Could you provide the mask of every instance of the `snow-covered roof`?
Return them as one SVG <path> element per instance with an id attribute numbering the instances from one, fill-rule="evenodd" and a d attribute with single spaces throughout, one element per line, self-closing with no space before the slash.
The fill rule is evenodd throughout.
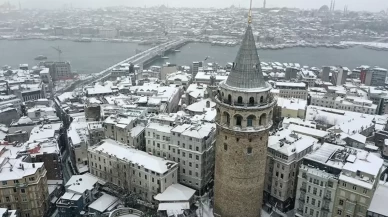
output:
<path id="1" fill-rule="evenodd" d="M 299 126 L 301 125 L 290 124 L 288 128 L 288 129 L 297 133 L 298 133 L 311 136 L 315 138 L 322 138 L 326 137 L 329 133 L 329 132 L 316 129 L 314 129 L 309 127 Z"/>
<path id="2" fill-rule="evenodd" d="M 34 174 L 40 169 L 43 167 L 43 163 L 27 163 L 22 161 L 22 158 L 15 159 L 11 159 L 3 157 L 0 157 L 0 164 L 1 166 L 0 181 L 14 180 L 18 180 L 23 178 Z M 20 166 L 23 165 L 23 167 Z"/>
<path id="3" fill-rule="evenodd" d="M 276 132 L 275 135 L 270 136 L 268 140 L 268 147 L 287 156 L 292 156 L 295 152 L 296 154 L 301 152 L 312 146 L 318 142 L 318 140 L 312 137 L 298 134 L 294 133 L 290 130 L 286 129 Z"/>
<path id="4" fill-rule="evenodd" d="M 102 212 L 106 211 L 109 207 L 116 203 L 119 199 L 117 197 L 107 194 L 103 192 L 102 191 L 102 196 L 89 205 L 89 208 L 96 210 L 102 213 Z"/>
<path id="5" fill-rule="evenodd" d="M 151 155 L 147 153 L 130 147 L 111 139 L 106 139 L 102 141 L 101 145 L 92 147 L 89 148 L 89 151 L 96 152 L 100 151 L 107 154 L 112 155 L 116 157 L 121 160 L 130 161 L 134 164 L 138 164 L 138 165 L 150 170 L 158 173 L 163 174 L 168 171 L 172 168 L 178 164 L 172 161 L 166 160 L 162 158 L 155 156 Z"/>
<path id="6" fill-rule="evenodd" d="M 105 182 L 101 180 L 97 177 L 89 173 L 85 173 L 87 174 L 77 175 L 73 175 L 70 179 L 66 184 L 65 186 L 68 192 L 76 193 L 78 194 L 82 194 L 87 190 L 92 190 L 97 182 L 103 183 Z"/>
<path id="7" fill-rule="evenodd" d="M 174 127 L 171 126 L 166 124 L 152 122 L 147 125 L 146 129 L 150 129 L 160 132 L 166 133 L 170 133 L 171 131 Z"/>
<path id="8" fill-rule="evenodd" d="M 195 193 L 195 190 L 188 187 L 184 186 L 180 184 L 172 184 L 162 193 L 156 195 L 154 198 L 160 202 L 171 201 L 188 201 L 192 198 Z"/>
<path id="9" fill-rule="evenodd" d="M 306 110 L 307 102 L 307 100 L 299 99 L 290 99 L 279 97 L 277 99 L 277 105 L 282 108 L 293 110 Z"/>
<path id="10" fill-rule="evenodd" d="M 369 211 L 378 214 L 382 216 L 388 216 L 388 210 L 386 206 L 388 199 L 388 184 L 386 183 L 380 183 L 377 187 L 374 194 L 369 207 L 368 210 Z"/>

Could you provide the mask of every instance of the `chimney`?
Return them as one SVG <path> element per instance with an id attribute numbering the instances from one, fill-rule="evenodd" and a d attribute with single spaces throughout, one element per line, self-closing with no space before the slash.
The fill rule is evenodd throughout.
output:
<path id="1" fill-rule="evenodd" d="M 34 164 L 33 162 L 32 167 L 35 168 L 35 163 Z"/>

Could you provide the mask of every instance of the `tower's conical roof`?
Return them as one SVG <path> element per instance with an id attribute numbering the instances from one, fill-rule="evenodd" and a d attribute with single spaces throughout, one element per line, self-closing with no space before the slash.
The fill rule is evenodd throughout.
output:
<path id="1" fill-rule="evenodd" d="M 235 60 L 232 69 L 226 82 L 227 85 L 232 87 L 239 88 L 249 89 L 250 88 L 259 88 L 266 87 L 266 84 L 263 78 L 260 62 L 258 55 L 252 30 L 251 25 L 248 25 L 242 43 Z"/>

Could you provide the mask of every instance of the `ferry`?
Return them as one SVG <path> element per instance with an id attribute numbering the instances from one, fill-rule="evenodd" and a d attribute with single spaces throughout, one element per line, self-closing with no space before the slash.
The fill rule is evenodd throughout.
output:
<path id="1" fill-rule="evenodd" d="M 39 57 L 33 58 L 36 60 L 47 60 L 47 57 L 42 55 L 37 56 Z"/>
<path id="2" fill-rule="evenodd" d="M 90 38 L 85 38 L 84 36 L 84 38 L 73 40 L 76 42 L 92 42 L 92 39 Z"/>

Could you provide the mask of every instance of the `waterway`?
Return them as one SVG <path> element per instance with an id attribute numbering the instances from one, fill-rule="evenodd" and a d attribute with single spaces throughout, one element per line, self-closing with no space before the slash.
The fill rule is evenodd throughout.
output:
<path id="1" fill-rule="evenodd" d="M 40 61 L 35 61 L 34 58 L 40 55 L 48 56 L 48 60 L 58 61 L 58 54 L 52 47 L 59 47 L 63 52 L 61 56 L 61 60 L 71 61 L 72 66 L 72 70 L 81 73 L 92 73 L 101 71 L 135 54 L 136 49 L 145 50 L 150 46 L 143 46 L 132 43 L 118 43 L 100 42 L 82 43 L 62 40 L 58 41 L 31 40 L 17 41 L 0 40 L 0 66 L 8 65 L 15 67 L 22 63 L 27 63 L 31 66 L 35 65 Z M 388 68 L 388 62 L 387 60 L 388 52 L 371 50 L 361 46 L 357 46 L 352 48 L 343 50 L 331 48 L 290 48 L 282 50 L 258 50 L 261 61 L 268 62 L 297 63 L 304 65 L 320 67 L 326 65 L 346 66 L 352 69 L 358 66 L 363 65 L 377 66 Z M 161 65 L 166 62 L 174 63 L 180 65 L 191 65 L 193 61 L 202 61 L 209 55 L 207 62 L 216 62 L 222 66 L 229 62 L 233 62 L 239 47 L 231 47 L 211 46 L 210 44 L 200 43 L 190 43 L 180 49 L 182 51 L 168 54 L 169 59 L 161 59 L 154 62 L 153 65 Z"/>

